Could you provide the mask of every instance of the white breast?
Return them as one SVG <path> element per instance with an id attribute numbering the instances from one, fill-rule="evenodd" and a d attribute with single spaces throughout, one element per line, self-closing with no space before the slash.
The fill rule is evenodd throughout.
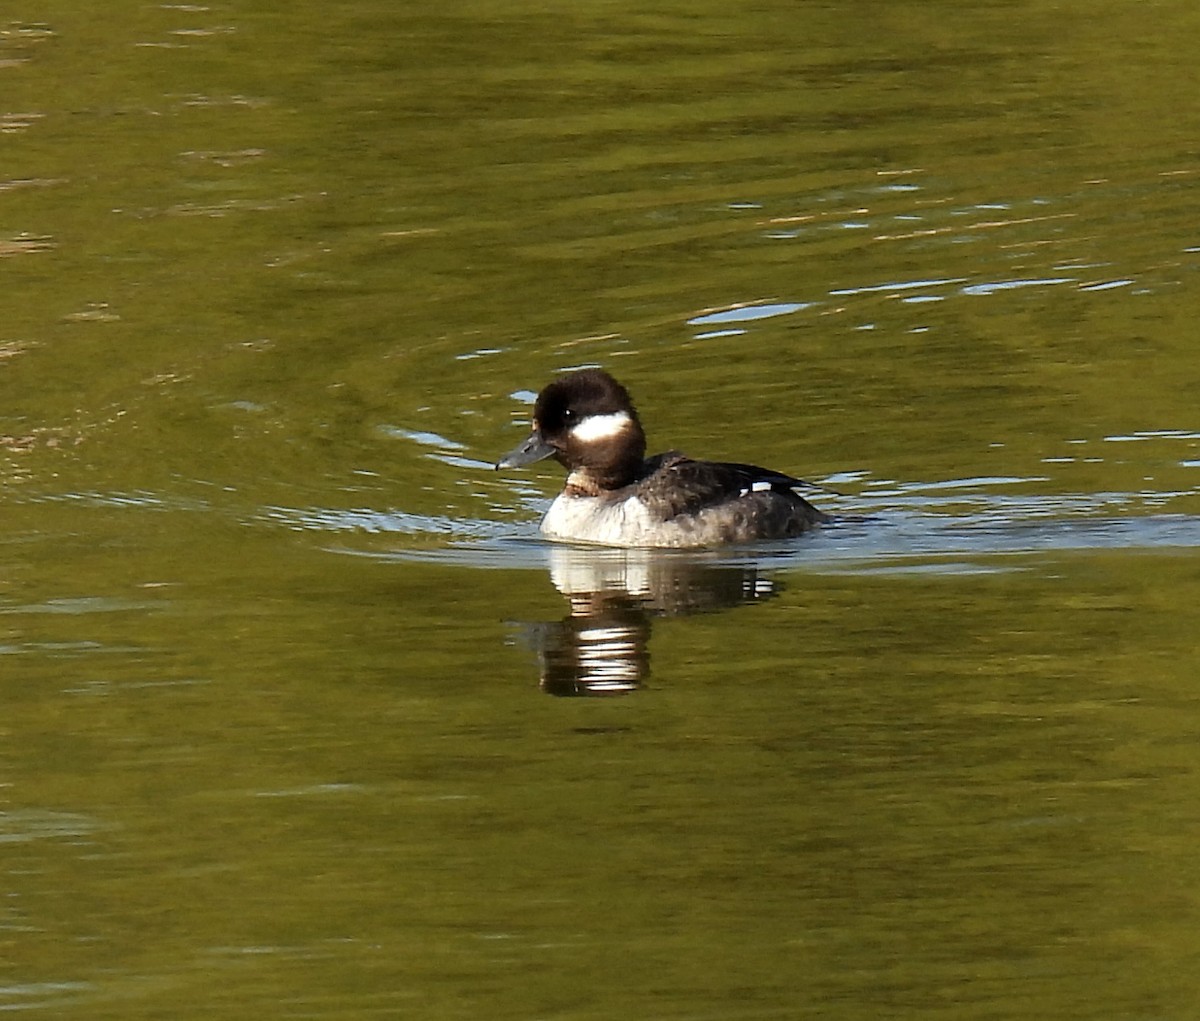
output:
<path id="1" fill-rule="evenodd" d="M 588 542 L 619 546 L 651 546 L 661 544 L 654 540 L 651 526 L 655 524 L 646 506 L 635 497 L 615 502 L 608 501 L 603 498 L 560 494 L 552 503 L 541 523 L 541 530 L 547 537 L 563 540 Z"/>
<path id="2" fill-rule="evenodd" d="M 600 497 L 570 496 L 563 493 L 554 500 L 541 522 L 541 531 L 549 538 L 567 541 L 593 543 L 623 547 L 681 548 L 714 545 L 728 540 L 718 515 L 710 510 L 694 515 L 682 515 L 666 521 L 656 517 L 637 496 L 615 502 Z"/>

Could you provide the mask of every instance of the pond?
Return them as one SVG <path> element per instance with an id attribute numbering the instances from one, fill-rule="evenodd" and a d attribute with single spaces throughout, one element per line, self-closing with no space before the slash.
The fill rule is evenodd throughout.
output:
<path id="1" fill-rule="evenodd" d="M 176 1017 L 665 1018 L 1185 1018 L 1200 997 L 1200 688 L 1200 358 L 1200 111 L 1194 95 L 1200 19 L 1190 0 L 1144 5 L 1031 1 L 636 5 L 595 0 L 555 8 L 496 4 L 118 3 L 17 2 L 0 15 L 0 572 L 0 1009 L 71 1019 Z M 767 465 L 817 482 L 814 501 L 841 520 L 788 543 L 687 552 L 589 549 L 543 542 L 536 522 L 563 479 L 553 462 L 501 473 L 491 467 L 527 430 L 534 394 L 558 372 L 603 365 L 633 391 L 653 449 Z"/>

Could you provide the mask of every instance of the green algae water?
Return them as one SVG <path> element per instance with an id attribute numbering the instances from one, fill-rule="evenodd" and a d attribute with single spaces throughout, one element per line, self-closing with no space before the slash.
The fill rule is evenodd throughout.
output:
<path id="1" fill-rule="evenodd" d="M 1200 517 L 1198 115 L 1194 95 L 1200 20 L 1189 3 L 808 3 L 531 6 L 346 3 L 80 4 L 12 3 L 0 18 L 0 1010 L 57 1018 L 724 1018 L 1189 1018 L 1200 998 L 1198 948 Z M 601 364 L 632 388 L 654 448 L 766 464 L 827 485 L 820 505 L 851 520 L 788 545 L 677 557 L 546 548 L 535 522 L 562 479 L 553 465 L 518 474 L 490 470 L 526 427 L 532 395 L 559 370 Z"/>

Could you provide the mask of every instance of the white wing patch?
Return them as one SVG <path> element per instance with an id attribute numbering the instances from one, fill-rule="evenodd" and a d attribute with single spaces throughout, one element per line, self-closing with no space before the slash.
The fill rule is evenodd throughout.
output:
<path id="1" fill-rule="evenodd" d="M 750 487 L 741 489 L 737 495 L 744 496 L 754 492 L 763 492 L 770 491 L 773 487 L 771 482 L 767 481 L 755 481 Z"/>
<path id="2" fill-rule="evenodd" d="M 610 439 L 620 435 L 632 422 L 627 412 L 621 411 L 612 413 L 588 416 L 571 429 L 571 434 L 576 440 L 586 443 Z"/>

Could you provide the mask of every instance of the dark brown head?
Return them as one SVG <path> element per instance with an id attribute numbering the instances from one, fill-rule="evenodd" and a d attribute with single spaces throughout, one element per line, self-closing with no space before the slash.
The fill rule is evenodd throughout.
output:
<path id="1" fill-rule="evenodd" d="M 645 438 L 635 409 L 626 389 L 607 373 L 597 369 L 587 369 L 568 374 L 547 385 L 538 396 L 534 410 L 532 433 L 523 443 L 500 460 L 496 468 L 519 467 L 553 456 L 572 473 L 568 483 L 580 489 L 614 489 L 633 482 L 638 476 L 644 460 Z"/>

